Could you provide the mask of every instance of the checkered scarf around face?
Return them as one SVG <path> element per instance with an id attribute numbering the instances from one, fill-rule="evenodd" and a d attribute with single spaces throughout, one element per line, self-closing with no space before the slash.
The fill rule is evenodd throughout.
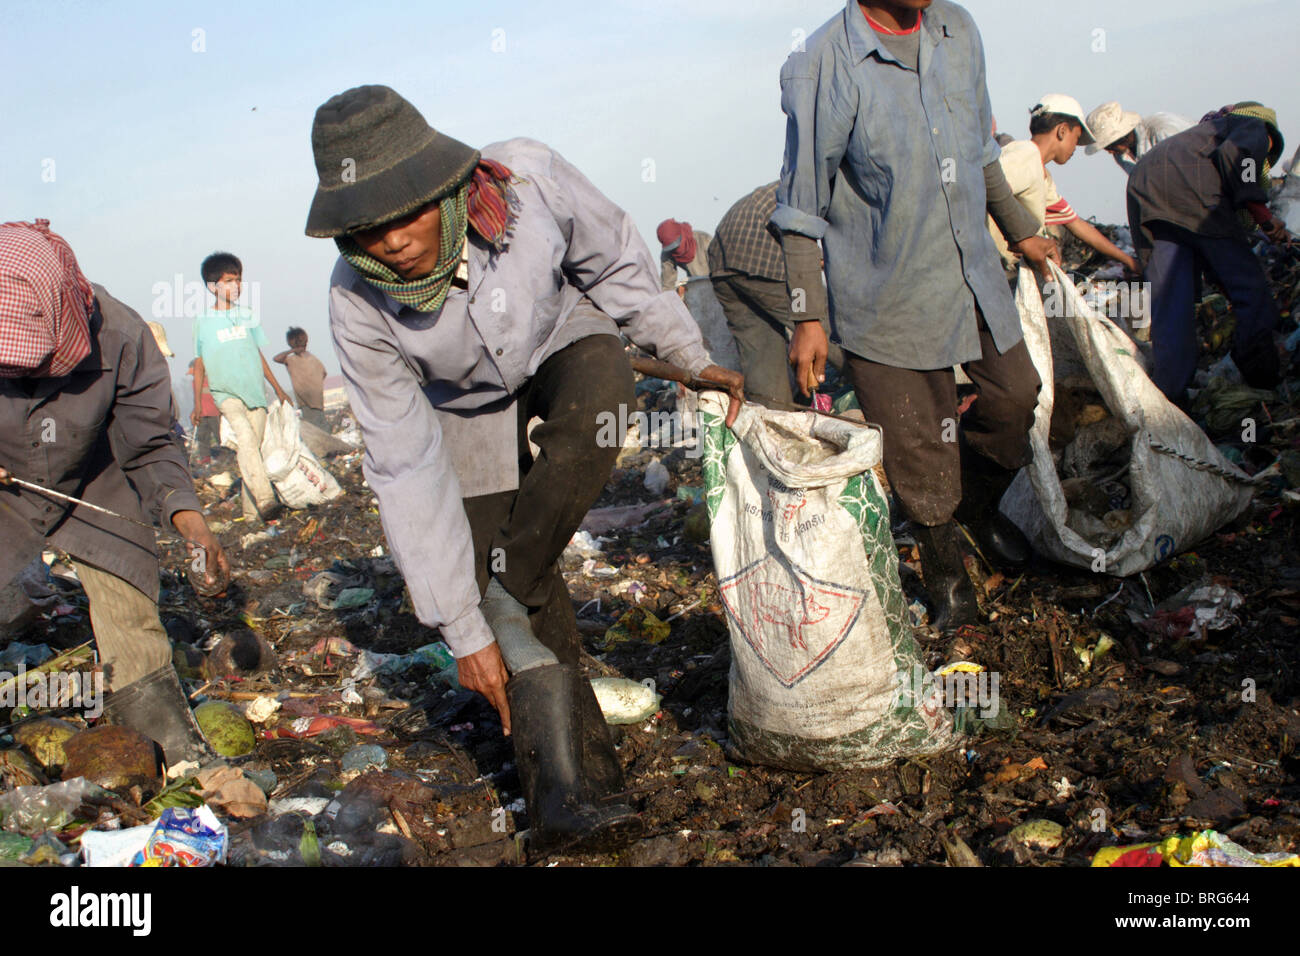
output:
<path id="1" fill-rule="evenodd" d="M 436 312 L 443 306 L 461 258 L 467 232 L 470 226 L 498 252 L 505 248 L 517 216 L 518 200 L 510 184 L 513 175 L 508 168 L 492 160 L 482 159 L 467 180 L 440 201 L 441 221 L 441 243 L 438 263 L 430 275 L 405 281 L 393 270 L 367 253 L 349 236 L 338 237 L 335 241 L 342 255 L 357 271 L 367 283 L 392 297 L 396 301 L 422 312 Z"/>
<path id="2" fill-rule="evenodd" d="M 49 220 L 39 219 L 32 223 L 11 221 L 0 226 L 0 377 L 56 378 L 70 373 L 90 352 L 89 317 L 94 308 L 94 293 L 64 238 L 49 230 Z"/>

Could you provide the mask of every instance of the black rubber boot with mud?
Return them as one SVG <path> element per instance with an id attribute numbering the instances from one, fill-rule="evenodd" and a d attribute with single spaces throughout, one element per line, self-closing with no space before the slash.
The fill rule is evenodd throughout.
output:
<path id="1" fill-rule="evenodd" d="M 565 664 L 531 668 L 513 676 L 507 685 L 516 760 L 532 834 L 531 849 L 540 852 L 604 852 L 617 849 L 637 838 L 643 829 L 640 819 L 626 804 L 607 802 L 583 769 L 582 720 L 576 703 L 575 684 L 581 677 L 575 668 Z"/>
<path id="2" fill-rule="evenodd" d="M 979 609 L 973 585 L 965 567 L 961 531 L 953 520 L 933 527 L 914 526 L 914 534 L 918 547 L 923 581 L 932 603 L 931 625 L 942 634 L 951 634 L 962 626 L 978 624 Z"/>
<path id="3" fill-rule="evenodd" d="M 989 459 L 963 445 L 962 452 L 962 499 L 956 514 L 957 519 L 969 528 L 982 554 L 990 561 L 1002 566 L 1023 567 L 1032 556 L 1032 549 L 1026 537 L 1012 521 L 1000 512 L 998 505 L 1017 473 L 1017 469 L 1005 469 Z"/>
<path id="4" fill-rule="evenodd" d="M 184 761 L 202 761 L 213 756 L 197 723 L 173 665 L 169 663 L 127 686 L 108 695 L 104 703 L 103 716 L 107 723 L 138 731 L 156 742 L 161 748 L 168 767 L 174 766 Z"/>

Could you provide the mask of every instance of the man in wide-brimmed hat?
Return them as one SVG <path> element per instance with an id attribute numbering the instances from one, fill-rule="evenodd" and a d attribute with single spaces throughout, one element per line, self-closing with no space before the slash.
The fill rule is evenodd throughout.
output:
<path id="1" fill-rule="evenodd" d="M 1245 382 L 1256 388 L 1274 388 L 1280 380 L 1280 360 L 1272 334 L 1281 318 L 1266 276 L 1252 249 L 1251 235 L 1258 226 L 1274 244 L 1288 241 L 1288 231 L 1267 206 L 1271 169 L 1280 159 L 1285 144 L 1273 110 L 1250 100 L 1228 106 L 1203 118 L 1201 123 L 1158 144 L 1138 164 L 1128 179 L 1128 217 L 1137 255 L 1151 289 L 1152 380 L 1172 401 L 1183 402 L 1196 369 L 1199 351 L 1195 315 L 1195 284 L 1199 264 L 1207 265 L 1224 287 L 1236 315 L 1231 355 Z"/>
<path id="2" fill-rule="evenodd" d="M 420 621 L 440 630 L 457 659 L 460 683 L 490 699 L 513 739 L 535 847 L 603 848 L 630 837 L 640 822 L 619 797 L 623 775 L 593 693 L 577 668 L 580 646 L 572 604 L 556 562 L 605 483 L 620 448 L 601 440 L 600 416 L 634 405 L 633 377 L 619 332 L 663 358 L 740 394 L 741 376 L 714 366 L 680 297 L 660 289 L 653 257 L 630 218 L 562 157 L 536 140 L 514 139 L 476 150 L 431 128 L 412 105 L 387 86 L 364 86 L 335 96 L 318 109 L 311 136 L 320 183 L 307 221 L 307 235 L 334 238 L 341 254 L 330 283 L 331 328 L 353 408 L 366 436 L 365 474 Z"/>
<path id="3" fill-rule="evenodd" d="M 1096 141 L 1086 147 L 1087 156 L 1104 150 L 1109 153 L 1126 173 L 1131 174 L 1137 162 L 1159 142 L 1185 131 L 1193 125 L 1189 120 L 1171 112 L 1157 112 L 1144 117 L 1136 112 L 1124 110 L 1119 102 L 1111 101 L 1099 106 L 1087 115 L 1087 124 Z"/>

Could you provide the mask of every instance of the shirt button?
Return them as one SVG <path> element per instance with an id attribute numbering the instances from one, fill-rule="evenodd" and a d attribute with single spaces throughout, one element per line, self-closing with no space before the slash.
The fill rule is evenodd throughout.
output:
<path id="1" fill-rule="evenodd" d="M 498 348 L 495 352 L 496 355 L 499 356 L 503 355 L 503 349 Z"/>
<path id="2" fill-rule="evenodd" d="M 940 132 L 938 128 L 933 128 L 932 131 L 933 135 L 938 136 Z"/>
<path id="3" fill-rule="evenodd" d="M 472 304 L 476 301 L 476 296 L 471 296 L 470 300 L 469 298 L 469 303 Z"/>
<path id="4" fill-rule="evenodd" d="M 31 447 L 36 448 L 37 448 L 41 445 L 38 441 L 34 441 L 31 443 Z"/>

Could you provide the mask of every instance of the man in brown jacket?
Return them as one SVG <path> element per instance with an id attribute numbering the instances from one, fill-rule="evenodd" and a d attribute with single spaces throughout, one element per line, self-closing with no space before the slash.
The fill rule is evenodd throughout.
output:
<path id="1" fill-rule="evenodd" d="M 104 707 L 105 720 L 135 729 L 159 742 L 169 764 L 201 756 L 205 745 L 171 662 L 170 645 L 158 617 L 159 572 L 153 532 L 138 525 L 16 485 L 15 478 L 101 506 L 129 519 L 174 529 L 189 541 L 206 589 L 219 590 L 229 578 L 229 563 L 201 514 L 182 447 L 171 431 L 174 414 L 168 368 L 147 326 L 136 313 L 84 278 L 67 243 L 40 221 L 0 225 L 0 538 L 0 582 L 8 582 L 47 546 L 68 552 L 90 602 L 90 614 L 109 694 Z"/>

